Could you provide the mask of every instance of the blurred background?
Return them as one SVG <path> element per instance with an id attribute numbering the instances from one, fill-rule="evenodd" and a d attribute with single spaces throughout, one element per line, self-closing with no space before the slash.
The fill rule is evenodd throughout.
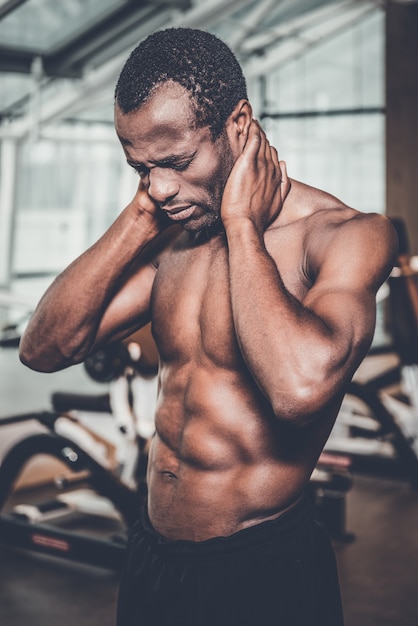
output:
<path id="1" fill-rule="evenodd" d="M 56 274 L 102 234 L 131 197 L 137 184 L 134 172 L 127 167 L 113 128 L 113 92 L 117 76 L 132 47 L 154 30 L 172 26 L 191 26 L 209 30 L 224 39 L 236 53 L 244 69 L 253 106 L 292 177 L 331 192 L 350 205 L 364 212 L 372 211 L 402 218 L 406 225 L 412 254 L 418 252 L 415 177 L 418 167 L 417 1 L 409 0 L 64 0 L 0 0 L 0 326 L 18 323 L 32 308 Z M 380 306 L 375 340 L 385 340 Z"/>
<path id="2" fill-rule="evenodd" d="M 416 152 L 417 123 L 416 118 L 416 49 L 410 48 L 417 37 L 416 3 L 350 0 L 62 0 L 0 0 L 0 287 L 25 298 L 37 298 L 54 275 L 98 237 L 128 201 L 135 186 L 135 175 L 127 168 L 113 129 L 113 91 L 116 78 L 130 50 L 146 35 L 157 29 L 178 25 L 203 28 L 221 36 L 230 44 L 243 65 L 255 110 L 293 177 L 329 191 L 362 211 L 401 213 L 412 222 L 415 208 L 395 197 L 407 197 L 409 178 L 417 171 Z M 397 181 L 386 179 L 386 164 L 394 158 Z M 404 161 L 395 153 L 402 149 Z"/>
<path id="3" fill-rule="evenodd" d="M 102 234 L 132 197 L 138 181 L 134 172 L 127 166 L 113 127 L 113 93 L 117 77 L 131 50 L 150 33 L 170 26 L 197 27 L 218 35 L 229 44 L 242 64 L 254 109 L 292 177 L 330 192 L 361 211 L 383 213 L 402 224 L 402 247 L 414 272 L 417 268 L 418 230 L 416 181 L 418 172 L 418 0 L 0 0 L 0 331 L 19 334 L 40 296 L 58 273 Z M 418 497 L 405 473 L 372 472 L 374 477 L 356 479 L 348 497 L 348 525 L 354 526 L 357 539 L 338 553 L 348 614 L 347 626 L 415 626 L 418 622 L 417 597 L 418 559 L 407 559 L 417 547 Z M 88 376 L 82 366 L 47 376 L 30 371 L 19 363 L 16 348 L 0 347 L 0 420 L 12 414 L 49 408 L 51 395 L 57 389 L 103 393 L 103 382 Z M 390 372 L 415 363 L 416 357 L 400 351 L 388 320 L 387 291 L 378 300 L 378 317 L 373 347 L 362 381 L 375 374 L 376 361 Z M 73 580 L 80 598 L 79 610 L 85 611 L 91 599 L 84 582 L 100 595 L 101 584 L 107 584 L 108 604 L 99 606 L 88 624 L 112 624 L 109 611 L 114 605 L 116 585 L 85 573 L 81 590 Z M 4 623 L 38 623 L 22 601 L 11 602 L 13 579 L 1 598 Z M 48 597 L 39 624 L 67 624 L 60 614 L 48 612 Z M 6 430 L 0 441 L 0 457 L 15 435 Z M 377 532 L 377 520 L 390 518 L 393 524 Z M 74 606 L 67 610 L 68 621 L 81 618 Z M 331 452 L 352 453 L 351 443 L 340 449 L 336 443 Z M 404 436 L 411 441 L 418 437 L 418 425 Z M 417 337 L 414 331 L 405 342 L 415 346 Z M 397 531 L 401 525 L 404 540 L 401 546 Z M 359 581 L 357 564 L 365 575 Z M 414 398 L 405 404 L 415 409 Z M 418 424 L 417 410 L 411 419 Z M 368 448 L 365 457 L 376 454 Z M 344 437 L 352 439 L 352 429 Z"/>

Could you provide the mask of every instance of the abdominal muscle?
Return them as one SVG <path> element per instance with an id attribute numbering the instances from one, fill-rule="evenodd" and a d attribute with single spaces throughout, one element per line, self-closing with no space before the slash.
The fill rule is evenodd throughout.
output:
<path id="1" fill-rule="evenodd" d="M 298 500 L 313 468 L 312 450 L 296 449 L 282 437 L 278 423 L 255 384 L 235 371 L 189 365 L 161 367 L 161 389 L 156 416 L 156 433 L 151 443 L 148 468 L 148 513 L 154 529 L 169 541 L 181 539 L 199 541 L 218 536 L 228 536 L 244 528 L 278 516 Z"/>

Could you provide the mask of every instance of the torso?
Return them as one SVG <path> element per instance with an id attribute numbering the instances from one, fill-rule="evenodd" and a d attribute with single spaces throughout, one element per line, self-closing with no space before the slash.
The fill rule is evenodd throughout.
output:
<path id="1" fill-rule="evenodd" d="M 217 235 L 199 245 L 191 245 L 190 234 L 182 232 L 161 259 L 154 284 L 152 303 L 153 331 L 160 354 L 160 388 L 156 416 L 156 433 L 151 443 L 148 474 L 150 519 L 155 529 L 168 540 L 185 539 L 200 541 L 215 536 L 227 536 L 245 527 L 275 517 L 299 499 L 327 437 L 338 409 L 338 402 L 313 425 L 295 430 L 283 428 L 255 383 L 242 358 L 235 335 L 229 294 L 227 250 L 225 235 Z M 293 296 L 302 301 L 312 283 L 305 253 L 309 228 L 316 205 L 311 202 L 309 208 L 293 220 L 279 222 L 265 233 L 266 248 L 276 263 L 286 287 Z"/>

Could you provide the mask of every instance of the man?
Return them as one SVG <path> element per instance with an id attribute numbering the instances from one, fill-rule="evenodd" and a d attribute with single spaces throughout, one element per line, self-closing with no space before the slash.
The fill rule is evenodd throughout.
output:
<path id="1" fill-rule="evenodd" d="M 334 557 L 329 540 L 303 492 L 334 422 L 346 385 L 371 343 L 375 318 L 375 293 L 391 269 L 395 252 L 395 235 L 383 216 L 358 213 L 330 195 L 288 178 L 285 165 L 253 116 L 240 66 L 228 48 L 215 37 L 199 30 L 169 29 L 152 35 L 134 50 L 123 69 L 116 88 L 114 124 L 128 162 L 141 176 L 137 193 L 105 235 L 57 278 L 41 300 L 21 343 L 21 361 L 40 371 L 52 371 L 83 361 L 89 353 L 105 343 L 126 337 L 150 320 L 160 357 L 158 404 L 149 457 L 147 510 L 131 533 L 126 570 L 120 589 L 118 626 L 339 626 L 343 621 Z"/>

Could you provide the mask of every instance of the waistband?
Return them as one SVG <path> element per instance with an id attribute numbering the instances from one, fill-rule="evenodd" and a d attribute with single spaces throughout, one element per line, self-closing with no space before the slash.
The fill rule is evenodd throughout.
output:
<path id="1" fill-rule="evenodd" d="M 190 557 L 208 555 L 225 554 L 265 545 L 275 540 L 284 544 L 292 541 L 307 527 L 314 517 L 314 509 L 310 497 L 304 494 L 299 501 L 278 517 L 246 528 L 226 537 L 215 537 L 202 541 L 180 540 L 169 541 L 165 539 L 153 528 L 148 516 L 146 509 L 144 509 L 141 522 L 142 530 L 156 551 L 168 555 L 181 555 Z"/>

